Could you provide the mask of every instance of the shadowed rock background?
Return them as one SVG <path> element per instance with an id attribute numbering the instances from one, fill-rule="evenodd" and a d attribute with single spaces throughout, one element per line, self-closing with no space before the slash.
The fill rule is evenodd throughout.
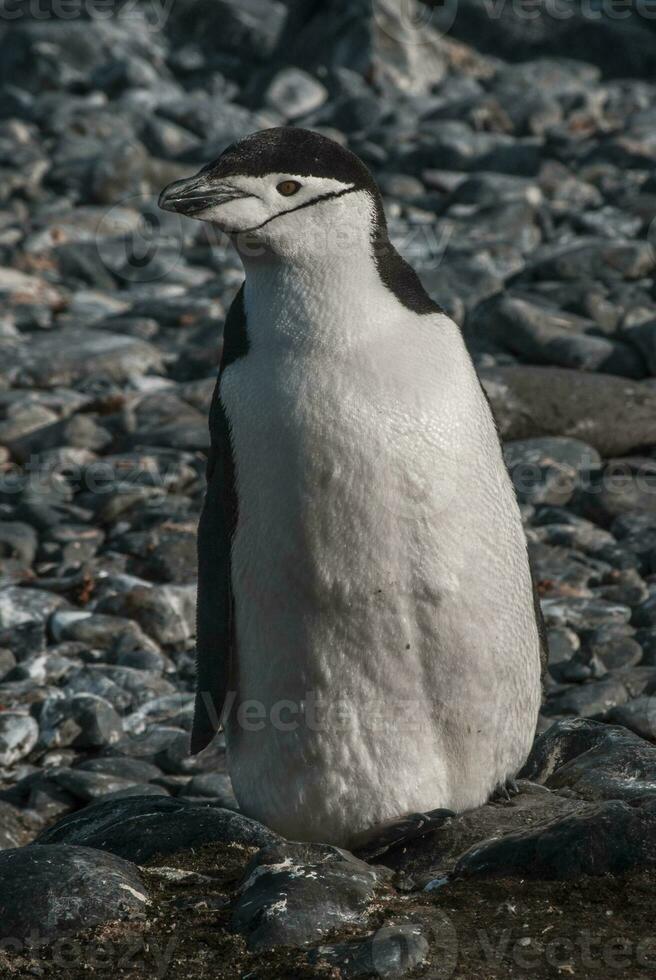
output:
<path id="1" fill-rule="evenodd" d="M 640 977 L 656 967 L 656 950 L 638 945 L 650 933 L 656 854 L 656 2 L 447 0 L 432 5 L 390 0 L 144 0 L 140 3 L 6 0 L 0 7 L 0 936 L 0 976 L 99 976 L 98 945 L 117 976 L 259 978 L 411 976 L 481 978 L 521 975 L 523 956 L 533 953 L 531 976 L 607 976 L 612 936 L 628 936 L 624 967 Z M 158 190 L 218 155 L 229 143 L 257 129 L 284 124 L 315 128 L 354 149 L 374 171 L 384 195 L 392 236 L 434 297 L 460 325 L 494 409 L 519 497 L 549 638 L 550 658 L 539 736 L 514 797 L 460 816 L 370 862 L 328 846 L 288 843 L 237 812 L 221 737 L 200 757 L 187 756 L 194 683 L 195 531 L 203 494 L 208 408 L 220 354 L 223 317 L 241 281 L 240 265 L 225 239 L 204 225 L 156 209 Z M 63 964 L 52 942 L 75 935 L 78 953 Z M 582 952 L 581 935 L 598 939 L 597 953 Z M 139 955 L 122 964 L 130 943 Z"/>

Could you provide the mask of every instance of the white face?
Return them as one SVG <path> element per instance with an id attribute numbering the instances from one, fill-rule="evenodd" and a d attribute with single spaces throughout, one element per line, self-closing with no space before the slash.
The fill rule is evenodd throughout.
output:
<path id="1" fill-rule="evenodd" d="M 271 173 L 264 176 L 233 175 L 217 179 L 202 172 L 188 180 L 177 181 L 165 189 L 160 198 L 160 206 L 167 210 L 177 211 L 200 220 L 211 222 L 233 237 L 240 251 L 259 245 L 281 255 L 288 255 L 305 250 L 314 251 L 316 247 L 325 248 L 325 236 L 334 232 L 334 224 L 343 222 L 345 211 L 343 206 L 354 194 L 355 186 L 332 178 L 305 176 L 289 173 Z M 357 198 L 368 195 L 358 191 Z"/>

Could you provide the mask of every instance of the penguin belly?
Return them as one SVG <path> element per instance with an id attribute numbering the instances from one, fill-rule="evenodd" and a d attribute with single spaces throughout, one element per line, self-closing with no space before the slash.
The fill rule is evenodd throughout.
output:
<path id="1" fill-rule="evenodd" d="M 490 413 L 457 329 L 446 317 L 413 318 L 414 347 L 398 356 L 398 331 L 370 333 L 362 348 L 343 356 L 320 345 L 292 350 L 259 344 L 225 370 L 219 391 L 231 428 L 239 512 L 232 547 L 232 584 L 235 610 L 234 701 L 226 726 L 228 762 L 236 796 L 244 812 L 289 838 L 346 845 L 369 830 L 413 812 L 445 807 L 459 812 L 483 804 L 498 784 L 516 773 L 527 756 L 534 734 L 540 698 L 539 644 L 525 542 L 518 510 Z"/>

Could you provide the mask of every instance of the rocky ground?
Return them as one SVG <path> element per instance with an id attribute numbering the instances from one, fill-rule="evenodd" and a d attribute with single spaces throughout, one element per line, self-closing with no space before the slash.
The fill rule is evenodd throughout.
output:
<path id="1" fill-rule="evenodd" d="M 14 3 L 0 13 L 0 821 L 0 977 L 168 976 L 233 978 L 366 977 L 648 976 L 656 967 L 652 909 L 656 868 L 656 236 L 656 85 L 652 83 L 656 34 L 648 18 L 599 20 L 592 5 L 563 24 L 538 3 L 538 21 L 501 5 L 494 17 L 480 0 L 418 8 L 386 0 L 298 4 L 291 12 L 278 0 L 154 3 L 66 7 Z M 228 244 L 201 224 L 156 210 L 156 194 L 170 180 L 192 173 L 238 136 L 281 122 L 314 127 L 352 146 L 373 168 L 384 192 L 393 236 L 434 297 L 461 325 L 497 416 L 520 501 L 549 635 L 550 665 L 539 737 L 514 797 L 444 821 L 425 838 L 366 861 L 328 847 L 290 844 L 237 813 L 220 740 L 195 759 L 187 756 L 193 685 L 195 531 L 203 490 L 207 411 L 220 351 L 223 317 L 242 276 Z"/>

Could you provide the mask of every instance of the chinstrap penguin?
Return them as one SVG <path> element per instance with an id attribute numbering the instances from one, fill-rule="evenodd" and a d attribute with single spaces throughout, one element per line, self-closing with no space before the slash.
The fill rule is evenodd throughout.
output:
<path id="1" fill-rule="evenodd" d="M 380 194 L 368 169 L 354 154 L 324 136 L 301 129 L 275 128 L 246 137 L 190 179 L 173 182 L 162 193 L 159 206 L 212 223 L 233 237 L 247 275 L 226 319 L 221 366 L 210 412 L 211 446 L 206 497 L 198 534 L 197 695 L 191 751 L 203 750 L 223 722 L 234 790 L 243 811 L 289 838 L 351 846 L 409 814 L 443 808 L 458 812 L 479 806 L 520 769 L 532 745 L 541 697 L 542 632 L 520 516 L 489 406 L 456 324 L 429 298 L 416 274 L 390 245 Z"/>

